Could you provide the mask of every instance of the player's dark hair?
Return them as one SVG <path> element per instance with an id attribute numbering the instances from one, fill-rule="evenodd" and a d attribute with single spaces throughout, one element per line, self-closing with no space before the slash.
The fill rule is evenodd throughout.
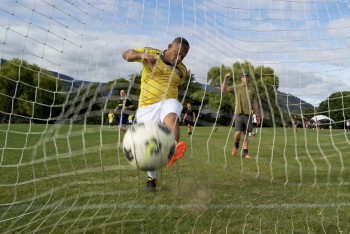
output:
<path id="1" fill-rule="evenodd" d="M 173 42 L 179 44 L 181 44 L 187 51 L 190 47 L 189 42 L 184 38 L 182 37 L 178 37 L 174 39 Z"/>

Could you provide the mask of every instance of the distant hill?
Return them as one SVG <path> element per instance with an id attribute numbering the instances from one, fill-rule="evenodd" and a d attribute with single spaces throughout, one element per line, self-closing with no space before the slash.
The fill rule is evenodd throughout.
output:
<path id="1" fill-rule="evenodd" d="M 76 80 L 73 78 L 67 75 L 59 73 L 54 71 L 50 71 L 54 77 L 57 77 L 61 79 L 62 81 L 63 90 L 68 91 L 69 89 L 70 91 L 72 84 L 74 88 L 78 88 L 79 87 L 84 83 L 84 85 L 87 85 L 91 83 L 91 82 L 88 81 Z M 8 60 L 1 58 L 0 62 L 0 66 L 4 65 Z"/>
<path id="2" fill-rule="evenodd" d="M 296 114 L 300 113 L 300 109 L 304 110 L 306 108 L 314 108 L 314 106 L 295 96 L 291 94 L 287 94 L 279 91 L 277 91 L 277 99 L 279 104 L 283 111 L 287 113 L 289 108 L 289 111 Z M 95 82 L 91 82 L 87 81 L 77 80 L 69 76 L 52 71 L 50 71 L 53 75 L 54 76 L 60 78 L 62 81 L 62 89 L 67 91 L 71 89 L 71 88 L 73 84 L 73 88 L 77 88 L 82 86 L 80 85 L 87 85 L 91 83 L 95 83 L 98 84 Z M 201 88 L 214 93 L 219 92 L 220 92 L 220 89 L 216 87 L 212 87 L 208 85 L 204 84 L 201 84 Z M 3 65 L 8 60 L 2 59 L 1 58 L 0 65 Z M 103 88 L 106 84 L 107 83 L 102 83 L 101 85 Z"/>
<path id="3" fill-rule="evenodd" d="M 308 103 L 301 99 L 291 94 L 287 94 L 283 92 L 277 91 L 277 98 L 279 105 L 281 108 L 283 112 L 288 113 L 288 108 L 290 113 L 300 114 L 300 109 L 304 110 L 306 108 L 314 108 L 313 104 Z M 64 81 L 62 85 L 63 90 L 69 90 L 71 87 L 73 81 L 73 86 L 77 88 L 81 86 L 82 84 L 87 85 L 91 83 L 98 83 L 94 82 L 75 80 L 68 76 L 56 73 L 57 72 L 52 72 L 54 76 L 56 76 L 60 78 Z M 208 85 L 202 84 L 200 85 L 202 89 L 206 89 L 207 91 L 216 93 L 220 92 L 220 89 L 216 87 L 212 87 Z M 102 83 L 100 87 L 106 87 L 106 83 Z M 101 95 L 103 96 L 107 96 L 105 95 L 109 93 L 105 93 Z M 104 90 L 103 88 L 101 89 Z"/>
<path id="4" fill-rule="evenodd" d="M 279 104 L 283 111 L 287 113 L 288 112 L 288 108 L 291 113 L 301 114 L 300 113 L 301 108 L 303 110 L 306 108 L 314 108 L 314 106 L 312 104 L 308 103 L 301 99 L 291 94 L 287 94 L 279 91 L 277 91 L 277 99 Z"/>
<path id="5" fill-rule="evenodd" d="M 54 71 L 50 71 L 53 75 L 54 76 L 60 78 L 62 81 L 62 89 L 66 91 L 70 90 L 72 85 L 75 88 L 77 88 L 83 85 L 83 84 L 86 85 L 90 84 L 92 82 L 87 81 L 77 80 L 71 77 Z"/>

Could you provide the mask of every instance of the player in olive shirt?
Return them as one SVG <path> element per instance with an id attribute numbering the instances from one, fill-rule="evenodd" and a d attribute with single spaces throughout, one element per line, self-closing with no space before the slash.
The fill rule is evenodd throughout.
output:
<path id="1" fill-rule="evenodd" d="M 241 84 L 234 85 L 227 88 L 227 81 L 231 74 L 227 73 L 224 78 L 221 87 L 221 91 L 224 92 L 234 93 L 235 97 L 235 130 L 234 141 L 235 145 L 232 150 L 232 156 L 236 156 L 237 150 L 239 147 L 241 134 L 243 134 L 243 153 L 245 158 L 252 158 L 248 152 L 248 144 L 249 146 L 248 134 L 252 129 L 252 123 L 251 110 L 253 109 L 256 115 L 257 125 L 261 124 L 260 123 L 260 114 L 256 92 L 252 91 L 248 84 L 250 79 L 249 73 L 244 72 L 241 77 Z"/>

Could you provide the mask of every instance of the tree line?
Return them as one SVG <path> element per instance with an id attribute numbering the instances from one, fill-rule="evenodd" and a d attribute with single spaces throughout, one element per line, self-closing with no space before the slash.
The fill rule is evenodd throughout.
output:
<path id="1" fill-rule="evenodd" d="M 51 72 L 35 64 L 31 64 L 24 60 L 16 58 L 2 64 L 0 71 L 0 117 L 3 121 L 24 122 L 32 119 L 36 121 L 55 123 L 80 123 L 84 122 L 91 124 L 102 122 L 109 109 L 115 109 L 119 89 L 123 88 L 127 90 L 130 97 L 136 102 L 140 91 L 141 73 L 133 74 L 126 78 L 120 77 L 106 84 L 89 82 L 83 82 L 79 87 L 63 84 L 62 80 Z M 208 87 L 196 81 L 195 74 L 189 71 L 179 96 L 186 106 L 187 101 L 199 111 L 199 107 L 210 109 L 212 113 L 201 114 L 200 118 L 209 124 L 215 121 L 223 126 L 231 124 L 234 107 L 234 95 L 219 92 L 219 88 L 223 77 L 227 72 L 231 72 L 233 76 L 228 85 L 232 85 L 239 82 L 242 71 L 250 73 L 252 78 L 250 83 L 251 87 L 259 94 L 259 102 L 264 115 L 264 125 L 273 127 L 284 126 L 290 122 L 292 117 L 297 114 L 300 119 L 312 118 L 316 113 L 322 113 L 339 122 L 350 117 L 350 92 L 340 92 L 332 94 L 316 108 L 305 108 L 298 113 L 286 112 L 281 110 L 276 96 L 279 85 L 279 78 L 271 67 L 263 66 L 256 67 L 248 61 L 232 63 L 232 67 L 223 65 L 210 68 L 207 74 Z M 215 120 L 216 112 L 220 118 Z"/>

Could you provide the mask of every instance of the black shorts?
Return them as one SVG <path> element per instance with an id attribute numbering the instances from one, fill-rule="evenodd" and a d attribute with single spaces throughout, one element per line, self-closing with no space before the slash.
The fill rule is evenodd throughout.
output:
<path id="1" fill-rule="evenodd" d="M 240 114 L 235 116 L 235 130 L 244 132 L 242 131 L 252 132 L 253 127 L 252 122 L 252 117 L 248 115 L 242 114 Z"/>
<path id="2" fill-rule="evenodd" d="M 186 125 L 190 125 L 193 126 L 194 124 L 192 120 L 186 120 L 184 121 Z"/>

